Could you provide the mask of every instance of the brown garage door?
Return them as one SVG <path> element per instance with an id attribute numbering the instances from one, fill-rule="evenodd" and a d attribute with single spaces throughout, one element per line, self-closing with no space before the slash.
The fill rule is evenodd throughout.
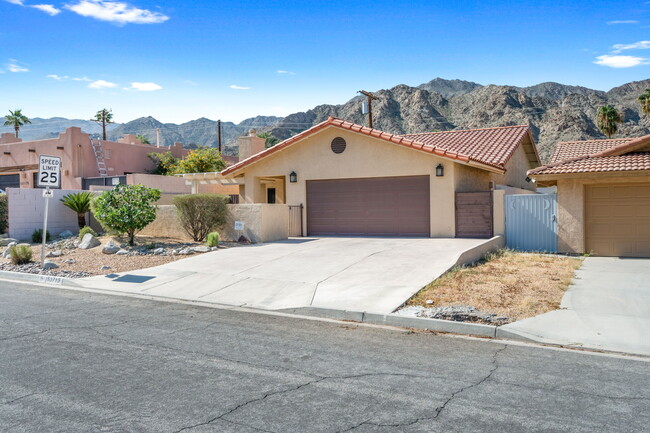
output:
<path id="1" fill-rule="evenodd" d="M 603 256 L 644 257 L 650 257 L 650 184 L 640 184 L 636 185 L 599 185 L 587 186 L 585 190 L 585 213 L 586 225 L 585 229 L 586 251 Z"/>
<path id="2" fill-rule="evenodd" d="M 309 235 L 383 235 L 430 236 L 429 176 L 411 176 L 409 177 L 397 177 L 307 181 L 307 227 Z"/>

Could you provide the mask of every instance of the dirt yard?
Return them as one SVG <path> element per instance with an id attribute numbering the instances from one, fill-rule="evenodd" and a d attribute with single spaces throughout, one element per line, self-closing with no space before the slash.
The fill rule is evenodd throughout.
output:
<path id="1" fill-rule="evenodd" d="M 89 249 L 80 249 L 76 247 L 77 238 L 72 238 L 65 240 L 56 240 L 46 245 L 46 254 L 58 251 L 62 254 L 57 257 L 46 257 L 46 259 L 55 263 L 59 268 L 41 273 L 74 277 L 79 277 L 123 272 L 152 267 L 189 257 L 201 253 L 193 251 L 189 253 L 179 254 L 181 250 L 191 250 L 196 247 L 201 247 L 206 245 L 190 241 L 171 238 L 144 236 L 136 236 L 136 244 L 132 247 L 127 245 L 127 239 L 113 236 L 99 236 L 98 239 L 102 245 Z M 8 258 L 0 258 L 0 269 L 23 272 L 40 273 L 41 244 L 31 244 L 33 255 L 33 263 L 29 265 L 23 265 L 19 268 L 12 264 Z M 114 254 L 110 255 L 102 253 L 102 249 L 110 240 L 129 253 L 122 255 Z M 232 243 L 220 243 L 219 249 L 231 247 L 237 245 Z"/>
<path id="2" fill-rule="evenodd" d="M 470 306 L 482 313 L 492 314 L 509 322 L 541 314 L 559 308 L 561 300 L 573 278 L 575 270 L 579 268 L 582 262 L 579 258 L 524 253 L 502 250 L 488 256 L 482 261 L 473 266 L 454 268 L 416 294 L 405 306 L 433 307 Z"/>

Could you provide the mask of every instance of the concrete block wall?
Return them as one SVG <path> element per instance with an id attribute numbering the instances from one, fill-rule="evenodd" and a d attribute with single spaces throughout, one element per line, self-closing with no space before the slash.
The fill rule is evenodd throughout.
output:
<path id="1" fill-rule="evenodd" d="M 34 230 L 43 227 L 45 200 L 42 196 L 43 189 L 29 189 L 7 188 L 9 212 L 9 236 L 21 240 L 31 240 L 31 236 Z M 54 236 L 68 229 L 74 233 L 78 232 L 77 214 L 63 205 L 59 200 L 65 195 L 76 192 L 81 192 L 81 190 L 53 190 L 54 197 L 49 199 L 48 222 L 48 231 Z"/>

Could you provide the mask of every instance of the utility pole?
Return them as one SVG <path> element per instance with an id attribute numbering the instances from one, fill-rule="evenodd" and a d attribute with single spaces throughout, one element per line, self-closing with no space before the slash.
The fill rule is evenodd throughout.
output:
<path id="1" fill-rule="evenodd" d="M 156 145 L 159 149 L 160 145 L 160 128 L 156 128 Z"/>
<path id="2" fill-rule="evenodd" d="M 369 128 L 373 128 L 372 107 L 372 100 L 376 100 L 380 99 L 373 94 L 369 92 L 362 90 L 361 90 L 357 93 L 361 93 L 367 97 L 368 111 L 368 118 Z"/>
<path id="3" fill-rule="evenodd" d="M 218 120 L 218 150 L 221 155 L 222 150 L 222 146 L 221 129 L 221 120 Z"/>

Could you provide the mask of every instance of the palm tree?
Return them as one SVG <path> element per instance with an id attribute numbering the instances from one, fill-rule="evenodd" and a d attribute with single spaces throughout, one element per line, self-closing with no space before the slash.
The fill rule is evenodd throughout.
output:
<path id="1" fill-rule="evenodd" d="M 86 226 L 85 214 L 90 210 L 91 201 L 95 195 L 87 190 L 83 192 L 69 194 L 60 199 L 60 200 L 64 205 L 72 210 L 77 213 L 78 220 L 78 224 L 80 229 Z"/>
<path id="2" fill-rule="evenodd" d="M 148 138 L 144 135 L 143 134 L 139 134 L 135 136 L 142 144 L 150 144 L 150 142 Z"/>
<path id="3" fill-rule="evenodd" d="M 597 114 L 597 119 L 596 119 L 598 128 L 609 138 L 616 133 L 618 128 L 616 123 L 622 123 L 621 117 L 619 113 L 612 105 L 606 105 L 599 108 Z"/>
<path id="4" fill-rule="evenodd" d="M 280 141 L 277 137 L 273 136 L 270 132 L 266 131 L 261 133 L 257 134 L 257 137 L 262 138 L 265 140 L 265 147 L 268 148 L 273 146 L 279 142 Z"/>
<path id="5" fill-rule="evenodd" d="M 22 114 L 21 109 L 17 109 L 13 111 L 9 110 L 10 115 L 6 116 L 4 124 L 6 126 L 13 126 L 15 130 L 15 135 L 17 139 L 19 135 L 19 129 L 26 124 L 31 124 L 31 121 L 27 117 Z"/>
<path id="6" fill-rule="evenodd" d="M 645 89 L 647 90 L 638 97 L 638 102 L 640 103 L 642 112 L 646 115 L 650 117 L 650 89 Z"/>
<path id="7" fill-rule="evenodd" d="M 106 125 L 112 123 L 112 116 L 113 118 L 112 110 L 104 108 L 96 113 L 95 117 L 90 120 L 96 122 L 102 126 L 103 135 L 103 141 L 107 140 L 106 129 Z"/>

